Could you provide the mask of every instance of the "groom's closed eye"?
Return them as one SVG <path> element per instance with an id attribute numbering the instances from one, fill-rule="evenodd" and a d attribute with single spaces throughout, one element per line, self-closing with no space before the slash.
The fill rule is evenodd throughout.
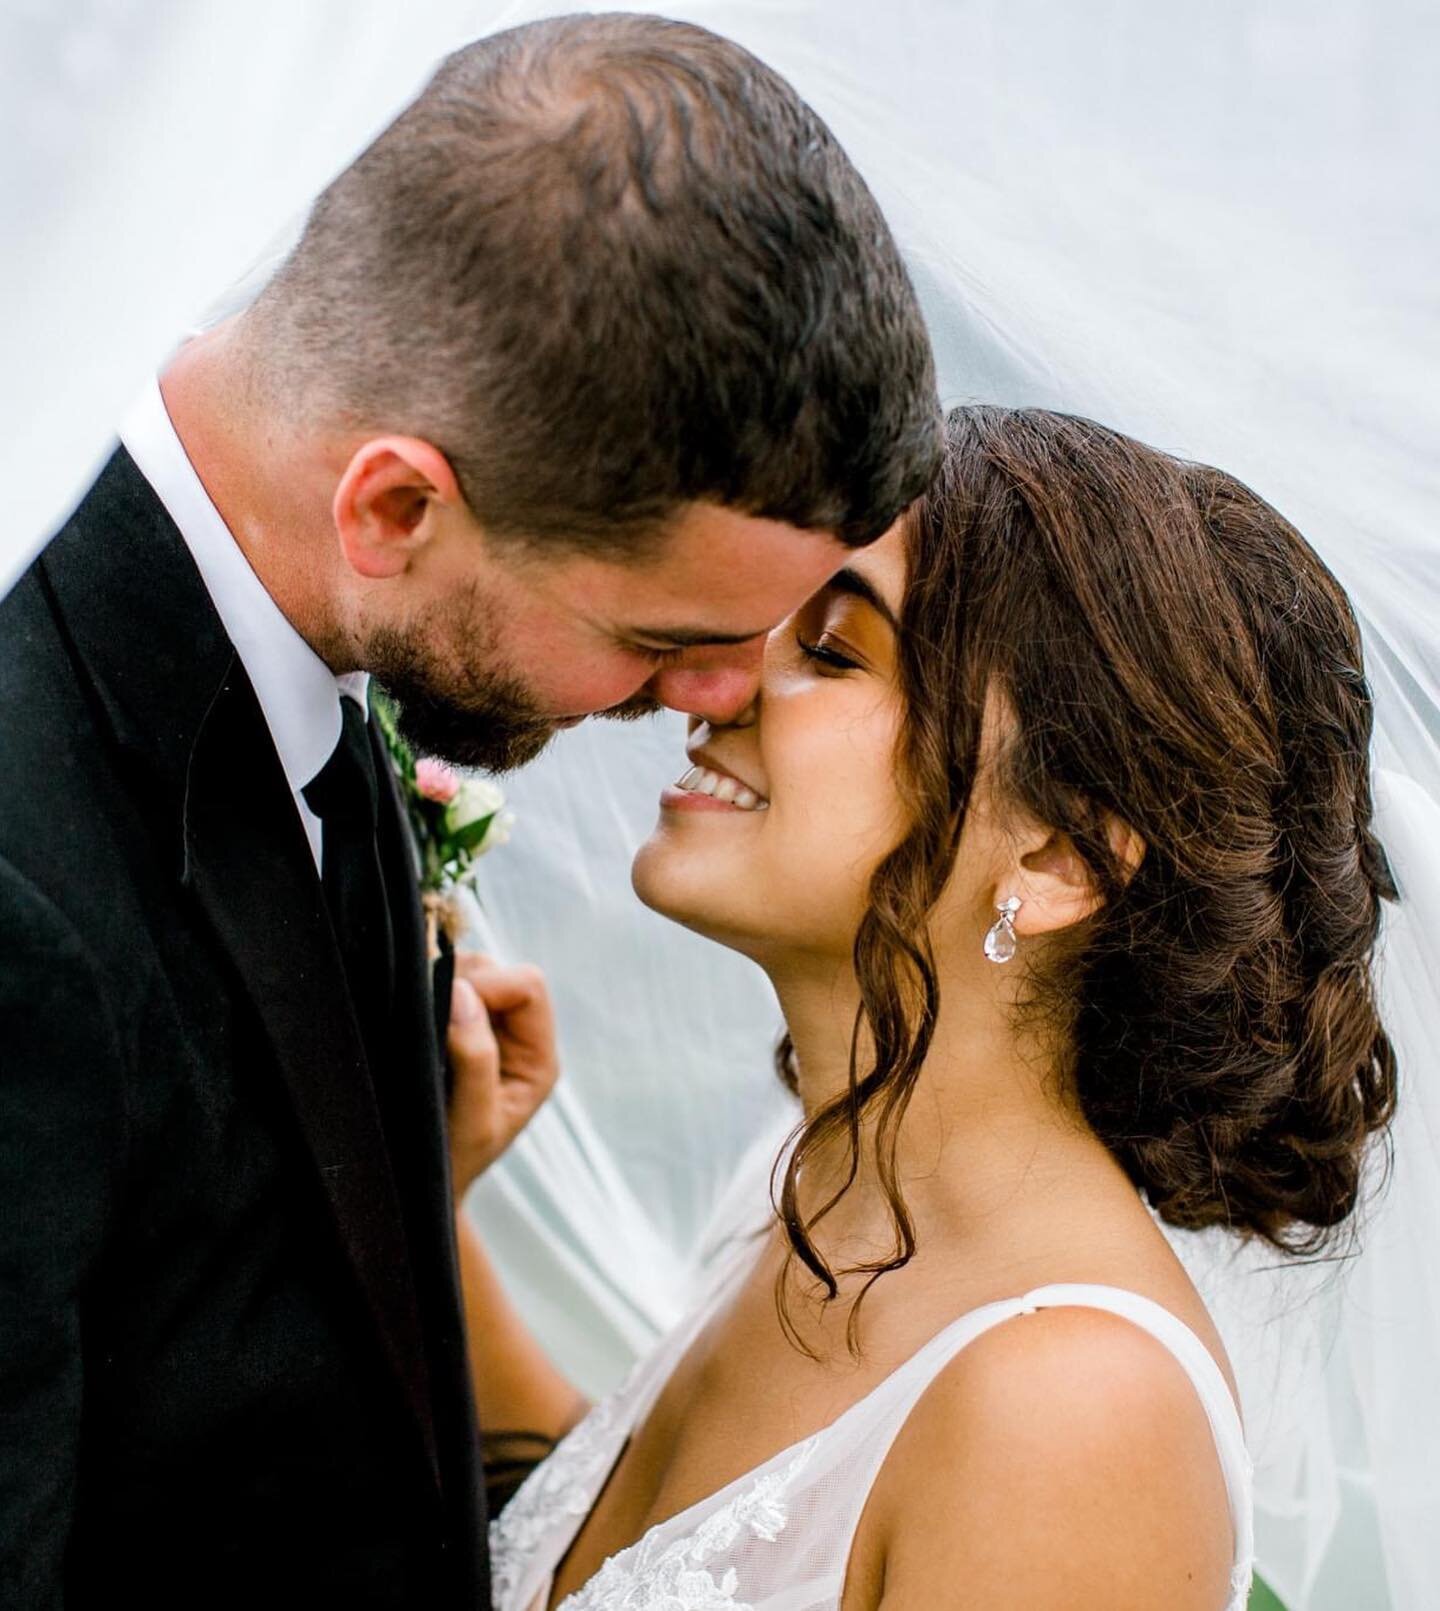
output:
<path id="1" fill-rule="evenodd" d="M 675 628 L 635 630 L 625 640 L 630 648 L 652 655 L 674 655 L 695 648 L 742 646 L 765 636 L 764 630 L 735 633 L 719 633 L 710 628 Z"/>

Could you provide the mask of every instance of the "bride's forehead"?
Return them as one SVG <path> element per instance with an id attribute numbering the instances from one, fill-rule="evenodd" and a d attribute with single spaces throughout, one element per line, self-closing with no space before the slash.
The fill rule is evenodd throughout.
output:
<path id="1" fill-rule="evenodd" d="M 897 521 L 878 539 L 866 548 L 857 550 L 848 558 L 846 568 L 857 573 L 870 584 L 895 614 L 899 613 L 905 589 L 908 565 L 908 546 L 906 533 L 901 521 Z"/>

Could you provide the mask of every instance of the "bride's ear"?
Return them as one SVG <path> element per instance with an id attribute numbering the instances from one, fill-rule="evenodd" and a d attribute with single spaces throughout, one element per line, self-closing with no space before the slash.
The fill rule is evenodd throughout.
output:
<path id="1" fill-rule="evenodd" d="M 1067 929 L 1093 915 L 1103 899 L 1092 872 L 1067 833 L 1040 827 L 1026 845 L 1019 846 L 1012 889 L 997 889 L 996 902 L 1016 895 L 1022 903 L 1013 920 L 1017 935 L 1034 937 Z M 1145 855 L 1145 844 L 1133 828 L 1112 816 L 1105 821 L 1111 852 L 1126 881 L 1134 875 Z"/>

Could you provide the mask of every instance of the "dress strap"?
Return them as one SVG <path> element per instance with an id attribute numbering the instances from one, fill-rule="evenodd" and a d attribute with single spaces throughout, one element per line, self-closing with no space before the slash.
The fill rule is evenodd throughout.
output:
<path id="1" fill-rule="evenodd" d="M 1146 1331 L 1172 1354 L 1188 1375 L 1205 1410 L 1213 1434 L 1233 1505 L 1237 1497 L 1245 1497 L 1244 1513 L 1248 1519 L 1252 1470 L 1239 1411 L 1224 1374 L 1210 1351 L 1193 1330 L 1168 1309 L 1153 1300 L 1126 1289 L 1086 1283 L 1064 1283 L 1036 1289 L 1020 1299 L 1022 1313 L 1053 1307 L 1089 1307 L 1111 1312 Z"/>
<path id="2" fill-rule="evenodd" d="M 890 1399 L 889 1436 L 877 1453 L 881 1460 L 908 1412 L 947 1363 L 973 1341 L 1012 1318 L 1050 1308 L 1083 1307 L 1111 1312 L 1144 1330 L 1169 1351 L 1186 1372 L 1206 1413 L 1226 1486 L 1234 1539 L 1234 1586 L 1237 1593 L 1248 1586 L 1254 1546 L 1252 1500 L 1253 1468 L 1245 1443 L 1241 1418 L 1223 1372 L 1204 1343 L 1180 1318 L 1150 1298 L 1125 1289 L 1090 1283 L 1058 1283 L 1035 1289 L 1019 1297 L 991 1303 L 969 1312 L 940 1332 L 889 1379 L 890 1392 L 878 1395 Z"/>

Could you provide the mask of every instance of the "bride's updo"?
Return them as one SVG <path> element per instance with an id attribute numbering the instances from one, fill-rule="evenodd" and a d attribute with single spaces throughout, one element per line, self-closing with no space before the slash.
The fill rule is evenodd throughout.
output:
<path id="1" fill-rule="evenodd" d="M 1372 824 L 1369 753 L 1372 714 L 1357 625 L 1343 590 L 1296 531 L 1256 494 L 1220 470 L 1181 461 L 1086 420 L 1035 410 L 964 407 L 950 414 L 942 476 L 910 517 L 910 576 L 899 643 L 905 710 L 898 767 L 913 827 L 876 873 L 855 954 L 876 1068 L 801 1137 L 789 1184 L 812 1146 L 849 1132 L 859 1111 L 875 1119 L 898 1232 L 897 1265 L 913 1247 L 901 1197 L 883 1156 L 923 1061 L 940 988 L 923 933 L 951 870 L 977 770 L 987 691 L 1002 693 L 1014 721 L 995 773 L 998 795 L 1072 838 L 1104 897 L 1100 909 L 1026 978 L 1034 1007 L 1054 1015 L 1074 1056 L 1069 1073 L 1083 1114 L 1166 1221 L 1179 1226 L 1227 1225 L 1292 1250 L 1313 1250 L 1356 1207 L 1367 1138 L 1389 1119 L 1395 1096 L 1395 1056 L 1376 1014 L 1369 969 L 1382 899 L 1395 894 Z M 1115 863 L 1106 818 L 1133 826 L 1147 850 L 1133 877 Z M 798 1254 L 823 1280 L 792 1192 L 784 1215 Z"/>

